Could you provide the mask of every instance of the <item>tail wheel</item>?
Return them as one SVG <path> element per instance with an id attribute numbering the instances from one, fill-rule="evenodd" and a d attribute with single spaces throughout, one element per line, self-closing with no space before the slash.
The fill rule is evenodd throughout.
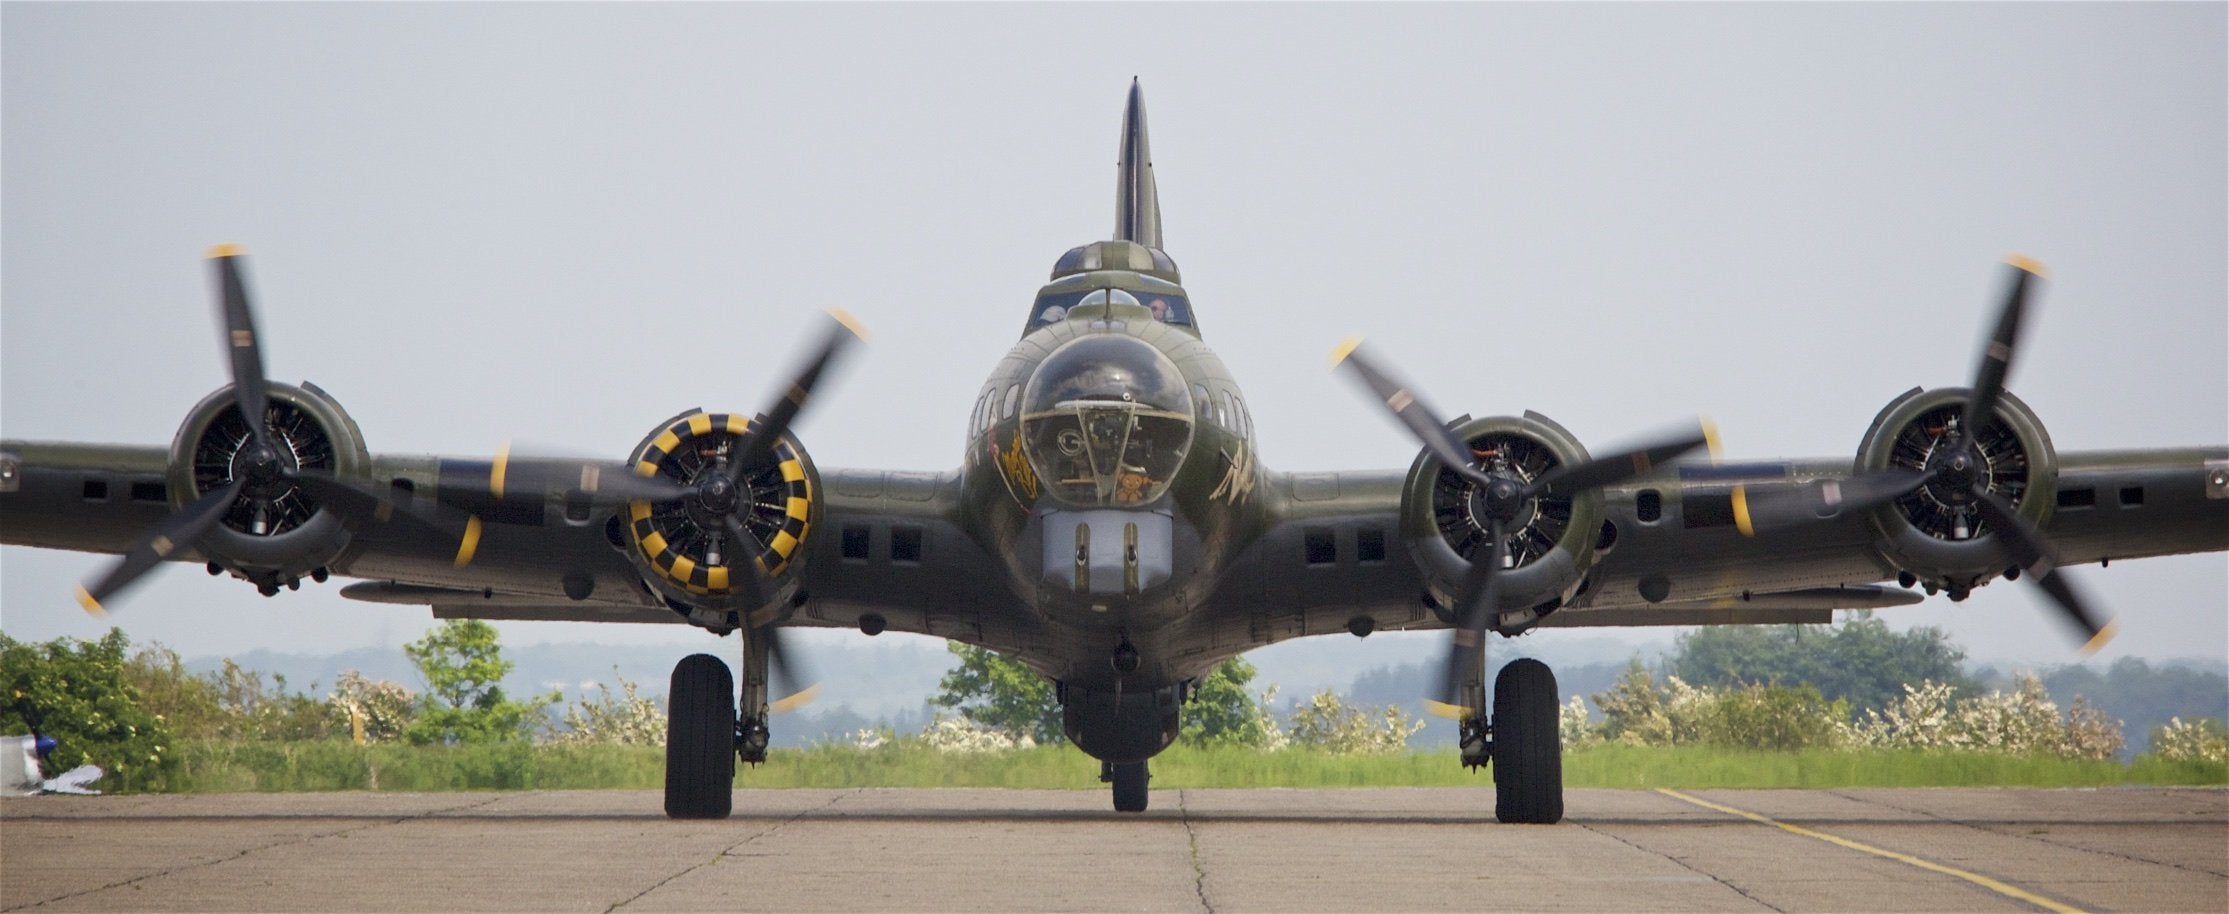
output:
<path id="1" fill-rule="evenodd" d="M 732 808 L 732 789 L 736 759 L 736 695 L 732 675 L 723 660 L 708 654 L 695 654 L 681 660 L 675 668 L 670 682 L 665 791 L 665 810 L 672 819 L 716 819 L 728 817 Z"/>
<path id="2" fill-rule="evenodd" d="M 1493 700 L 1493 770 L 1497 794 L 1496 818 L 1503 823 L 1555 824 L 1564 814 L 1557 684 L 1548 665 L 1531 658 L 1519 658 L 1504 666 L 1496 678 Z"/>
<path id="3" fill-rule="evenodd" d="M 1150 778 L 1148 764 L 1144 762 L 1110 765 L 1114 809 L 1118 812 L 1144 812 L 1148 805 L 1148 782 Z"/>

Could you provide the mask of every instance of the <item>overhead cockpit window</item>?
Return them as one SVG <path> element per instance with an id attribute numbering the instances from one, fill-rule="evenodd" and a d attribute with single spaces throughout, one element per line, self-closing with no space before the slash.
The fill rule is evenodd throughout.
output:
<path id="1" fill-rule="evenodd" d="M 1072 341 L 1042 362 L 1024 390 L 1022 416 L 1024 449 L 1036 473 L 1054 498 L 1077 506 L 1138 506 L 1158 499 L 1172 483 L 1192 440 L 1194 406 L 1181 372 L 1158 349 L 1133 337 L 1095 334 Z"/>

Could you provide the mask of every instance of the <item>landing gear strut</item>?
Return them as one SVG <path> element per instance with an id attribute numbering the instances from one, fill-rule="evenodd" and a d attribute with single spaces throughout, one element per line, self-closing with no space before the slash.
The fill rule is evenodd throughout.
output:
<path id="1" fill-rule="evenodd" d="M 726 664 L 714 655 L 696 653 L 680 661 L 673 672 L 670 689 L 664 806 L 669 817 L 687 819 L 725 819 L 732 812 L 732 790 L 737 760 L 754 764 L 765 762 L 769 741 L 767 688 L 769 664 L 768 641 L 747 629 L 741 631 L 743 673 L 740 691 Z"/>
<path id="2" fill-rule="evenodd" d="M 1505 665 L 1495 678 L 1491 720 L 1481 711 L 1458 720 L 1461 763 L 1473 769 L 1491 764 L 1496 788 L 1496 818 L 1502 823 L 1555 824 L 1563 815 L 1560 722 L 1557 685 L 1550 667 L 1536 659 L 1519 658 Z M 1483 673 L 1486 666 L 1481 657 L 1479 677 L 1458 685 L 1462 707 L 1480 709 L 1486 707 Z"/>

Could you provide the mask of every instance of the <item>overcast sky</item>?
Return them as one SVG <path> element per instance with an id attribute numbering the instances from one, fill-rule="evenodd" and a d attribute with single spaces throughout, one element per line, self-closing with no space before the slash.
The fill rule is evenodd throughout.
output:
<path id="1" fill-rule="evenodd" d="M 1545 412 L 1597 450 L 1700 412 L 1719 422 L 1730 459 L 1849 456 L 1884 403 L 1908 387 L 1965 384 L 2012 251 L 2050 267 L 2010 387 L 2040 414 L 2060 451 L 2229 442 L 2229 144 L 2224 4 L 1150 6 L 6 4 L 0 7 L 1 435 L 166 445 L 189 406 L 226 381 L 203 252 L 216 241 L 245 244 L 272 378 L 316 381 L 352 412 L 374 452 L 485 455 L 508 439 L 618 457 L 682 408 L 756 410 L 831 303 L 855 311 L 876 334 L 799 428 L 818 465 L 945 470 L 958 464 L 968 408 L 1060 252 L 1111 233 L 1118 116 L 1132 76 L 1145 87 L 1169 253 L 1181 264 L 1207 336 L 1248 391 L 1266 463 L 1280 471 L 1405 467 L 1415 445 L 1325 361 L 1340 338 L 1362 333 L 1449 413 Z M 401 644 L 428 626 L 425 610 L 344 602 L 331 584 L 265 601 L 247 585 L 174 566 L 121 602 L 109 622 L 86 619 L 69 596 L 106 558 L 9 547 L 0 551 L 0 626 L 19 639 L 96 635 L 111 623 L 192 654 Z M 2122 637 L 2101 656 L 2229 658 L 2229 560 L 2218 554 L 2078 568 L 2079 581 L 2123 619 Z M 2028 586 L 1998 583 L 1971 599 L 1890 611 L 1897 624 L 1944 624 L 1977 658 L 2070 662 L 2074 641 Z M 508 624 L 512 641 L 705 641 L 692 629 Z"/>

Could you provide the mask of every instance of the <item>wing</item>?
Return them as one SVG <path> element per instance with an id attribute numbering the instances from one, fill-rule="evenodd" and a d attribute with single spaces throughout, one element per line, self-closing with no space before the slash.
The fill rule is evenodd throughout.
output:
<path id="1" fill-rule="evenodd" d="M 2007 576 L 2016 563 L 1993 535 L 1942 541 L 1913 526 L 1910 508 L 1893 503 L 1745 536 L 1734 502 L 1737 488 L 1754 500 L 1856 478 L 1850 460 L 1823 459 L 1734 465 L 1678 464 L 1606 489 L 1597 503 L 1563 509 L 1580 524 L 1528 526 L 1524 532 L 1557 534 L 1555 540 L 1512 561 L 1490 627 L 1512 633 L 1532 627 L 1637 626 L 1827 622 L 1837 609 L 1877 609 L 1916 604 L 1954 580 L 1967 589 Z M 1450 628 L 1464 578 L 1460 557 L 1469 528 L 1450 512 L 1442 481 L 1395 473 L 1271 474 L 1263 490 L 1271 523 L 1217 584 L 1199 636 L 1226 650 L 1242 650 L 1295 637 L 1360 631 Z M 2037 487 L 2019 504 L 2036 516 L 2045 547 L 2061 566 L 2229 549 L 2229 447 L 2065 453 L 2053 457 L 2051 486 Z"/>

